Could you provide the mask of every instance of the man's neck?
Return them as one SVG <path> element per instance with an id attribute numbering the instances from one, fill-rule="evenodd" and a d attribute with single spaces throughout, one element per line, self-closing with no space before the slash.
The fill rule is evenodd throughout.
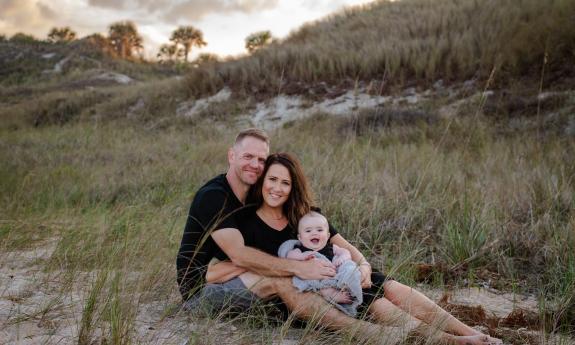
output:
<path id="1" fill-rule="evenodd" d="M 228 170 L 225 177 L 229 184 L 234 194 L 242 204 L 244 204 L 250 186 L 245 184 L 237 178 L 237 176 Z"/>

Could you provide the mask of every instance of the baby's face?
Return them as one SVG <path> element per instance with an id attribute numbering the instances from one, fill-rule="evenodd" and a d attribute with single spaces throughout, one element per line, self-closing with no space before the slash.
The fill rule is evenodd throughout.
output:
<path id="1" fill-rule="evenodd" d="M 298 238 L 302 245 L 309 249 L 316 251 L 323 249 L 327 244 L 329 237 L 328 225 L 326 219 L 320 216 L 304 216 L 300 221 L 298 227 Z"/>

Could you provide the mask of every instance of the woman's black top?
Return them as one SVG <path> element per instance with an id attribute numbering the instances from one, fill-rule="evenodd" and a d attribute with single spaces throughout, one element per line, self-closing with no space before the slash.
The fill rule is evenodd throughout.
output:
<path id="1" fill-rule="evenodd" d="M 332 244 L 328 242 L 322 249 L 317 251 L 319 253 L 323 255 L 329 260 L 331 261 L 335 255 L 333 251 L 333 246 Z M 293 247 L 296 249 L 299 249 L 302 253 L 308 251 L 315 251 L 302 245 L 297 245 Z"/>
<path id="2" fill-rule="evenodd" d="M 257 215 L 255 206 L 246 206 L 234 214 L 235 222 L 237 227 L 243 235 L 245 245 L 251 247 L 258 249 L 274 256 L 278 256 L 278 250 L 282 243 L 291 239 L 297 239 L 297 233 L 295 229 L 288 224 L 283 230 L 276 230 L 268 225 Z M 229 259 L 221 251 L 216 257 L 221 260 Z M 336 235 L 337 231 L 330 225 L 330 236 Z"/>

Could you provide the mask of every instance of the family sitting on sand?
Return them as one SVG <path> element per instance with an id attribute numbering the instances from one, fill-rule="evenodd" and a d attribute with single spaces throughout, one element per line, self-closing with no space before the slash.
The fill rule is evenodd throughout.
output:
<path id="1" fill-rule="evenodd" d="M 293 155 L 286 153 L 269 154 L 269 139 L 266 133 L 257 129 L 248 129 L 239 133 L 228 153 L 229 171 L 210 180 L 197 191 L 190 209 L 177 259 L 177 278 L 186 311 L 206 306 L 216 312 L 230 309 L 245 310 L 263 300 L 279 297 L 284 305 L 297 317 L 304 320 L 314 317 L 321 326 L 331 329 L 354 330 L 360 334 L 372 336 L 389 336 L 382 326 L 398 326 L 408 334 L 421 336 L 438 343 L 457 344 L 501 344 L 500 340 L 475 330 L 455 318 L 421 293 L 374 270 L 359 250 L 343 238 L 313 203 L 312 194 L 300 164 Z M 370 314 L 369 322 L 360 316 Z"/>

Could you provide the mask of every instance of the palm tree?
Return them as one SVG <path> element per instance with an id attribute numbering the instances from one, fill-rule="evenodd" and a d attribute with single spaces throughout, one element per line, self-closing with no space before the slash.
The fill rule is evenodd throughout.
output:
<path id="1" fill-rule="evenodd" d="M 203 33 L 199 30 L 191 26 L 181 26 L 174 31 L 170 39 L 176 45 L 182 45 L 184 52 L 184 58 L 187 63 L 188 59 L 188 56 L 193 46 L 200 48 L 208 44 L 203 39 Z"/>
<path id="2" fill-rule="evenodd" d="M 97 48 L 97 49 L 105 54 L 113 56 L 116 54 L 114 47 L 111 44 L 109 39 L 103 35 L 99 33 L 95 33 L 90 35 L 83 38 L 83 40 L 84 40 L 90 43 Z"/>
<path id="3" fill-rule="evenodd" d="M 176 59 L 180 56 L 182 55 L 182 51 L 174 44 L 162 44 L 157 55 L 158 58 L 162 61 L 172 61 Z"/>
<path id="4" fill-rule="evenodd" d="M 245 48 L 251 53 L 252 53 L 266 45 L 272 42 L 272 36 L 270 30 L 265 30 L 267 31 L 262 31 L 253 33 L 246 37 L 245 42 Z"/>
<path id="5" fill-rule="evenodd" d="M 131 58 L 134 51 L 141 51 L 143 47 L 142 43 L 143 39 L 138 33 L 135 24 L 130 21 L 124 21 L 122 22 L 113 23 L 109 28 L 109 40 L 116 53 L 122 58 Z"/>
<path id="6" fill-rule="evenodd" d="M 76 32 L 73 31 L 70 27 L 66 27 L 58 28 L 55 27 L 51 29 L 51 30 L 48 34 L 48 40 L 52 42 L 68 42 L 72 41 L 76 39 Z"/>

